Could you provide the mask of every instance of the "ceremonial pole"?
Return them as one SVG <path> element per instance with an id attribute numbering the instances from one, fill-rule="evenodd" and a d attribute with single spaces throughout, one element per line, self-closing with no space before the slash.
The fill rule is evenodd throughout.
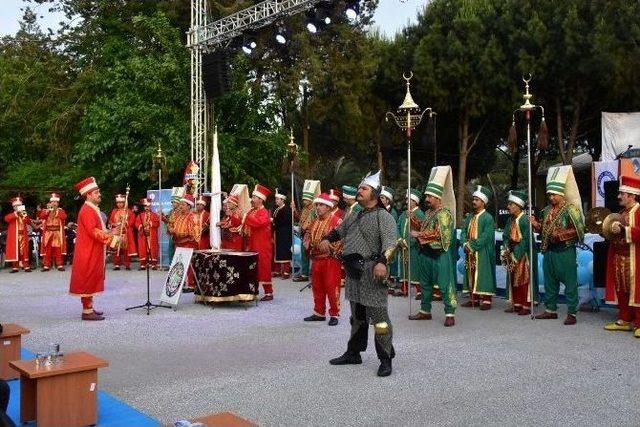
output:
<path id="1" fill-rule="evenodd" d="M 407 272 L 406 272 L 408 284 L 408 298 L 409 316 L 411 313 L 412 298 L 411 295 L 411 248 L 410 242 L 411 236 L 411 209 L 410 205 L 411 187 L 411 141 L 412 131 L 420 124 L 425 113 L 429 111 L 429 117 L 432 117 L 435 113 L 430 106 L 423 111 L 414 101 L 410 92 L 410 81 L 414 75 L 411 71 L 409 76 L 402 74 L 406 82 L 406 93 L 402 105 L 398 107 L 395 114 L 391 112 L 387 112 L 385 116 L 387 122 L 391 117 L 400 129 L 406 132 L 407 144 L 407 214 L 405 226 L 408 240 L 407 245 Z"/>
<path id="2" fill-rule="evenodd" d="M 291 202 L 295 203 L 295 187 L 294 164 L 298 151 L 298 147 L 294 140 L 293 131 L 291 127 L 290 132 L 289 142 L 287 145 L 287 156 L 289 164 L 290 171 L 291 191 Z M 290 277 L 293 278 L 294 272 L 294 260 L 295 234 L 295 227 L 294 212 L 291 208 L 291 233 L 292 237 L 291 256 L 291 273 Z M 301 251 L 303 250 L 301 245 Z"/>
<path id="3" fill-rule="evenodd" d="M 523 113 L 526 122 L 527 134 L 527 172 L 528 210 L 529 218 L 533 215 L 532 172 L 532 157 L 534 153 L 532 150 L 531 135 L 531 124 L 534 112 L 540 110 L 542 116 L 538 136 L 538 147 L 542 150 L 547 149 L 548 135 L 545 119 L 544 110 L 542 106 L 535 105 L 530 102 L 533 95 L 529 93 L 529 83 L 533 77 L 529 73 L 528 78 L 522 77 L 522 79 L 525 84 L 524 104 L 514 111 L 512 118 L 512 126 L 509 133 L 508 142 L 511 151 L 517 150 L 517 137 L 515 125 L 516 115 L 518 112 Z M 535 303 L 534 299 L 535 295 L 534 288 L 534 263 L 537 269 L 537 259 L 533 260 L 533 251 L 534 237 L 532 223 L 529 219 L 529 284 L 529 289 L 531 308 L 531 319 L 534 319 L 535 315 L 534 311 Z"/>
<path id="4" fill-rule="evenodd" d="M 166 166 L 166 158 L 162 151 L 160 142 L 158 144 L 158 148 L 156 153 L 153 158 L 153 166 L 158 169 L 158 195 L 159 211 L 159 215 L 161 218 L 163 213 L 162 198 L 162 171 Z M 158 260 L 160 269 L 163 269 L 162 258 L 163 251 L 162 250 L 162 235 L 164 234 L 163 229 L 162 222 L 159 231 L 159 255 Z"/>

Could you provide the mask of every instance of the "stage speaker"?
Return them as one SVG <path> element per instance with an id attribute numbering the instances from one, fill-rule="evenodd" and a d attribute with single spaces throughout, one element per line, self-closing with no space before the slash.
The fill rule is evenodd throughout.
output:
<path id="1" fill-rule="evenodd" d="M 202 57 L 202 74 L 205 93 L 208 99 L 212 100 L 225 94 L 231 89 L 229 54 L 226 50 L 222 49 L 211 53 L 205 53 Z"/>
<path id="2" fill-rule="evenodd" d="M 607 181 L 603 183 L 604 190 L 605 194 L 604 201 L 604 206 L 612 212 L 617 212 L 621 209 L 617 198 L 619 190 L 619 180 L 613 180 L 611 181 Z"/>
<path id="3" fill-rule="evenodd" d="M 607 252 L 608 250 L 608 242 L 603 241 L 601 242 L 594 242 L 593 247 L 593 282 L 595 287 L 601 288 L 605 287 L 606 277 Z"/>

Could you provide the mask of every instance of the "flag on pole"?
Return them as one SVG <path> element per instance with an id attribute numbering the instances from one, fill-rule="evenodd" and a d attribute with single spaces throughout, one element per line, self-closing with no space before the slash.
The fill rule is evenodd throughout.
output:
<path id="1" fill-rule="evenodd" d="M 212 195 L 210 205 L 210 242 L 211 248 L 219 250 L 221 247 L 221 233 L 220 228 L 215 224 L 218 224 L 220 220 L 221 204 L 222 206 L 221 195 L 221 183 L 220 164 L 218 146 L 218 140 L 217 125 L 214 129 L 211 171 L 211 190 Z"/>

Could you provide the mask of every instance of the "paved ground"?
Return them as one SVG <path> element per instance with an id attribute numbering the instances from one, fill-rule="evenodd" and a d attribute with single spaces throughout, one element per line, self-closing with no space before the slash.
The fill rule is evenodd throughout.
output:
<path id="1" fill-rule="evenodd" d="M 32 329 L 23 345 L 34 351 L 47 348 L 49 342 L 60 341 L 64 351 L 85 349 L 109 360 L 112 365 L 100 373 L 101 388 L 163 422 L 229 410 L 265 426 L 283 426 L 526 425 L 638 425 L 640 421 L 640 378 L 637 367 L 640 342 L 627 333 L 604 332 L 602 324 L 616 317 L 612 311 L 580 315 L 578 325 L 570 328 L 559 321 L 536 321 L 503 313 L 505 302 L 499 299 L 493 311 L 483 312 L 459 309 L 455 328 L 443 328 L 442 303 L 435 303 L 433 321 L 411 322 L 407 320 L 407 299 L 391 298 L 390 311 L 395 330 L 396 357 L 393 376 L 384 379 L 374 376 L 378 365 L 372 345 L 364 356 L 364 365 L 352 367 L 330 367 L 328 360 L 344 352 L 348 333 L 348 313 L 344 314 L 338 327 L 301 321 L 311 310 L 311 292 L 298 292 L 298 283 L 276 282 L 276 301 L 255 306 L 228 305 L 212 308 L 193 304 L 191 296 L 183 296 L 178 312 L 159 308 L 147 316 L 143 311 L 125 312 L 124 307 L 145 302 L 145 272 L 108 272 L 107 291 L 95 304 L 106 311 L 107 321 L 91 323 L 79 321 L 80 302 L 66 294 L 69 272 L 12 274 L 0 269 L 0 322 L 18 322 Z M 159 296 L 163 273 L 155 271 L 152 277 L 152 296 Z"/>

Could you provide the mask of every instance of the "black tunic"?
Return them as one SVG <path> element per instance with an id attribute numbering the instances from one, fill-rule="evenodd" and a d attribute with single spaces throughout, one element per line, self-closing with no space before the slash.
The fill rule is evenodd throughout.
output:
<path id="1" fill-rule="evenodd" d="M 274 258 L 275 262 L 290 262 L 292 258 L 291 252 L 292 244 L 292 216 L 290 206 L 284 206 L 276 208 L 273 213 L 274 244 L 275 250 Z"/>

